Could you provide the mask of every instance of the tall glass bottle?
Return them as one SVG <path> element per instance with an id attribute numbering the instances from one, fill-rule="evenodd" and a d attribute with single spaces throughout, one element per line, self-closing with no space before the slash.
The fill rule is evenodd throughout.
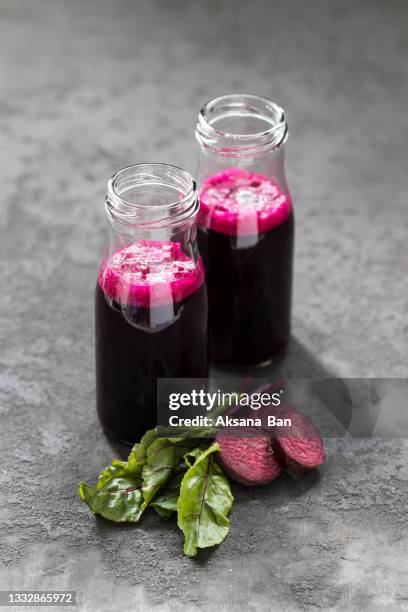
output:
<path id="1" fill-rule="evenodd" d="M 195 181 L 187 172 L 169 165 L 155 164 L 139 164 L 121 170 L 109 181 L 105 207 L 109 221 L 109 238 L 106 252 L 100 267 L 96 289 L 96 361 L 97 409 L 100 421 L 106 433 L 113 438 L 130 443 L 141 437 L 145 431 L 156 425 L 156 381 L 158 377 L 204 378 L 208 376 L 207 327 L 207 299 L 202 260 L 198 254 L 196 239 L 196 217 L 199 205 Z"/>
<path id="2" fill-rule="evenodd" d="M 282 351 L 288 342 L 290 331 L 294 221 L 292 203 L 284 173 L 284 146 L 287 136 L 287 123 L 284 111 L 268 99 L 253 95 L 235 94 L 217 98 L 207 103 L 200 111 L 196 129 L 196 137 L 200 146 L 198 177 L 201 204 L 198 219 L 199 224 L 198 243 L 205 263 L 209 302 L 210 359 L 214 362 L 222 365 L 255 365 L 267 362 Z"/>

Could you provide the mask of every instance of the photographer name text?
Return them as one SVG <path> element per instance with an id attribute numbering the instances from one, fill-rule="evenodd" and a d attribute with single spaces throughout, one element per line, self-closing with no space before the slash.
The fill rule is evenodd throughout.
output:
<path id="1" fill-rule="evenodd" d="M 261 418 L 251 417 L 242 418 L 232 417 L 225 415 L 221 415 L 215 418 L 201 415 L 189 418 L 181 417 L 177 415 L 173 415 L 169 417 L 168 424 L 172 427 L 257 427 L 265 426 L 265 422 L 263 423 Z M 291 427 L 291 418 L 280 418 L 275 415 L 267 415 L 267 427 Z"/>

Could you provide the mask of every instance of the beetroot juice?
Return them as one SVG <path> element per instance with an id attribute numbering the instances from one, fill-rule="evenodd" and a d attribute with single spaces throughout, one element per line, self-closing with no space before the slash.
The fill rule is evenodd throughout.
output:
<path id="1" fill-rule="evenodd" d="M 292 204 L 285 177 L 283 145 L 287 137 L 287 125 L 284 111 L 268 99 L 253 95 L 235 94 L 214 99 L 205 105 L 199 113 L 196 134 L 200 147 L 199 170 L 200 200 L 198 244 L 205 264 L 209 301 L 209 325 L 210 359 L 217 364 L 227 366 L 247 366 L 264 364 L 283 351 L 288 341 L 290 333 L 294 223 Z"/>
<path id="2" fill-rule="evenodd" d="M 200 257 L 194 255 L 195 219 L 183 217 L 181 226 L 175 229 L 176 219 L 170 214 L 174 235 L 181 241 L 168 240 L 136 239 L 126 246 L 110 249 L 100 268 L 95 298 L 96 336 L 96 390 L 98 415 L 105 432 L 111 437 L 131 444 L 156 424 L 156 378 L 206 378 L 208 374 L 207 325 L 207 301 L 203 264 Z M 169 212 L 159 214 L 156 208 L 156 226 L 167 227 L 169 223 Z M 153 189 L 144 176 L 143 186 L 144 192 L 143 201 L 146 201 L 146 189 Z M 115 215 L 111 205 L 107 209 L 111 217 Z M 140 172 L 138 165 L 132 173 Z M 158 169 L 154 167 L 155 174 L 161 174 Z M 132 200 L 138 199 L 133 192 Z M 130 193 L 125 196 L 130 201 Z"/>
<path id="3" fill-rule="evenodd" d="M 209 297 L 210 348 L 212 357 L 217 363 L 258 364 L 267 361 L 282 350 L 287 343 L 290 332 L 290 318 L 294 222 L 290 199 L 279 191 L 278 187 L 270 180 L 258 174 L 232 168 L 208 178 L 202 185 L 198 243 L 205 262 Z"/>

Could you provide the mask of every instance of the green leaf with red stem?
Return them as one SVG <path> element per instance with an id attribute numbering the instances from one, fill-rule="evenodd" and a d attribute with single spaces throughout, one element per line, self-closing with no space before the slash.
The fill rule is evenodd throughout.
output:
<path id="1" fill-rule="evenodd" d="M 142 488 L 144 500 L 142 504 L 142 511 L 148 506 L 161 487 L 165 484 L 175 468 L 186 453 L 193 447 L 197 445 L 197 440 L 191 439 L 167 438 L 158 438 L 147 448 L 146 461 L 142 471 L 142 477 L 143 481 Z"/>
<path id="2" fill-rule="evenodd" d="M 195 556 L 199 549 L 210 547 L 221 543 L 228 534 L 230 524 L 228 518 L 234 499 L 231 492 L 228 480 L 215 459 L 215 454 L 219 449 L 218 443 L 214 443 L 200 453 L 195 449 L 186 456 L 187 461 L 191 456 L 196 460 L 190 466 L 183 479 L 177 504 L 178 518 L 178 525 L 183 532 L 185 538 L 184 553 L 189 556 Z"/>
<path id="3" fill-rule="evenodd" d="M 95 487 L 93 487 L 82 481 L 79 486 L 79 494 L 81 498 L 89 507 L 94 514 L 98 514 L 107 519 L 118 522 L 137 522 L 142 514 L 142 510 L 141 505 L 143 500 L 140 477 L 136 477 L 127 468 L 126 462 L 113 460 L 112 465 L 106 468 L 101 474 Z"/>

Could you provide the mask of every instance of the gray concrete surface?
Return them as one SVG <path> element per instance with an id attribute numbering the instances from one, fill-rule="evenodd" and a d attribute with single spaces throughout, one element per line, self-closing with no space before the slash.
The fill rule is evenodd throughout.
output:
<path id="1" fill-rule="evenodd" d="M 231 91 L 250 91 L 270 96 L 287 109 L 291 130 L 287 157 L 288 175 L 297 211 L 294 340 L 280 368 L 285 374 L 395 377 L 407 375 L 407 296 L 408 4 L 403 0 L 348 0 L 216 1 L 0 0 L 1 87 L 0 118 L 1 201 L 0 426 L 0 589 L 77 589 L 81 611 L 180 610 L 368 610 L 408 610 L 407 505 L 407 440 L 332 440 L 327 443 L 328 461 L 321 473 L 296 482 L 286 477 L 259 491 L 237 488 L 230 535 L 222 546 L 193 560 L 182 557 L 179 531 L 149 513 L 138 527 L 112 525 L 92 518 L 75 494 L 79 479 L 92 480 L 114 453 L 100 432 L 94 409 L 93 332 L 93 288 L 105 233 L 103 199 L 106 181 L 113 171 L 132 161 L 170 161 L 195 171 L 193 129 L 198 106 L 209 97 Z"/>

